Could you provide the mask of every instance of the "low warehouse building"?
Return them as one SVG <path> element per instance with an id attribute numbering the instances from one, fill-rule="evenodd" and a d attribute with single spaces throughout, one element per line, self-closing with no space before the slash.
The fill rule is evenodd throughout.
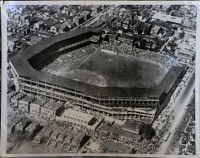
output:
<path id="1" fill-rule="evenodd" d="M 104 117 L 100 116 L 99 117 L 84 113 L 74 110 L 70 109 L 67 109 L 60 117 L 56 117 L 57 122 L 58 121 L 62 121 L 71 123 L 75 125 L 80 126 L 84 128 L 87 128 L 91 130 L 95 130 L 100 124 L 104 119 Z"/>

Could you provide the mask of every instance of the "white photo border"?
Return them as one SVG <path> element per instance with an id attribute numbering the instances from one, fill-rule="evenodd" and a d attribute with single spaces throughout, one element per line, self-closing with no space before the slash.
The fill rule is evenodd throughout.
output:
<path id="1" fill-rule="evenodd" d="M 194 158 L 195 157 L 199 157 L 200 153 L 200 129 L 199 131 L 200 123 L 200 119 L 199 115 L 200 111 L 199 102 L 200 88 L 199 90 L 200 84 L 200 28 L 200 2 L 196 1 L 7 1 L 2 4 L 1 17 L 2 23 L 1 21 L 2 27 L 2 64 L 1 95 L 1 142 L 2 156 L 9 157 L 20 157 L 29 156 L 33 157 L 44 156 L 80 156 L 103 156 L 126 157 L 167 157 L 174 158 L 181 157 L 179 158 L 185 157 L 189 158 L 190 157 Z M 197 23 L 196 38 L 197 36 L 196 43 L 196 56 L 195 79 L 195 119 L 196 141 L 196 155 L 192 156 L 178 155 L 172 155 L 138 154 L 123 155 L 117 154 L 102 154 L 104 153 L 96 154 L 40 154 L 16 154 L 18 155 L 12 154 L 6 154 L 6 147 L 7 115 L 7 58 L 7 25 L 6 18 L 7 20 L 6 9 L 6 5 L 67 5 L 65 4 L 72 5 L 100 5 L 104 4 L 109 5 L 148 5 L 152 4 L 163 5 L 168 4 L 173 5 L 177 4 L 178 5 L 197 5 Z"/>

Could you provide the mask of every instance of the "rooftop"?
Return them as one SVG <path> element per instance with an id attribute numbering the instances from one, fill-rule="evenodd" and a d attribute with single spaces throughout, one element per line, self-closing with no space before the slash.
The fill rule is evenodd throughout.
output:
<path id="1" fill-rule="evenodd" d="M 32 122 L 29 121 L 31 120 L 26 119 L 28 118 L 24 118 L 16 125 L 19 126 L 23 126 L 23 127 Z"/>
<path id="2" fill-rule="evenodd" d="M 56 102 L 54 100 L 50 100 L 50 101 L 46 103 L 43 107 L 44 108 L 55 111 L 56 110 L 60 107 L 55 106 Z"/>
<path id="3" fill-rule="evenodd" d="M 22 101 L 27 102 L 28 103 L 33 101 L 34 99 L 34 97 L 32 96 L 27 95 L 26 97 L 21 100 Z"/>
<path id="4" fill-rule="evenodd" d="M 14 91 L 12 91 L 8 93 L 7 96 L 12 96 L 16 94 L 16 92 Z"/>
<path id="5" fill-rule="evenodd" d="M 158 19 L 164 21 L 170 22 L 174 23 L 181 24 L 182 20 L 182 18 L 168 15 L 160 13 L 160 12 L 156 13 L 155 13 L 152 18 L 153 19 Z"/>
<path id="6" fill-rule="evenodd" d="M 23 93 L 19 93 L 12 98 L 20 98 L 24 96 L 24 94 Z"/>
<path id="7" fill-rule="evenodd" d="M 72 142 L 72 144 L 77 145 L 79 144 L 77 143 L 81 143 L 80 142 L 86 134 L 85 132 L 81 132 L 77 134 Z"/>
<path id="8" fill-rule="evenodd" d="M 80 14 L 82 15 L 86 15 L 91 13 L 88 11 L 84 11 Z"/>
<path id="9" fill-rule="evenodd" d="M 84 121 L 89 122 L 93 117 L 94 116 L 85 113 L 70 109 L 68 109 L 61 115 L 69 116 L 69 117 L 78 119 Z"/>
<path id="10" fill-rule="evenodd" d="M 33 130 L 36 129 L 39 124 L 37 122 L 33 122 L 25 128 L 28 130 L 32 130 L 33 128 Z"/>
<path id="11" fill-rule="evenodd" d="M 47 101 L 40 99 L 38 99 L 34 101 L 33 104 L 36 104 L 41 106 Z"/>
<path id="12" fill-rule="evenodd" d="M 52 132 L 52 137 L 57 137 L 59 133 L 62 133 L 64 129 L 64 127 L 60 126 L 60 128 L 59 126 L 53 134 Z"/>

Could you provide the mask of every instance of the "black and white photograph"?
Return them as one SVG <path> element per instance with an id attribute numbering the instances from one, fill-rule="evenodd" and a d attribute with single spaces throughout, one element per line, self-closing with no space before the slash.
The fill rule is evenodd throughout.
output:
<path id="1" fill-rule="evenodd" d="M 101 154 L 130 155 L 150 154 L 157 155 L 197 155 L 196 151 L 195 90 L 195 76 L 197 17 L 198 7 L 193 3 L 181 3 L 161 2 L 157 4 L 153 3 L 117 3 L 113 1 L 109 3 L 101 2 L 86 3 L 82 2 L 75 3 L 71 2 L 41 3 L 28 3 L 24 5 L 20 3 L 4 3 L 2 12 L 6 25 L 3 31 L 5 35 L 4 55 L 6 53 L 5 68 L 6 85 L 4 104 L 5 114 L 4 128 L 5 152 L 10 155 L 33 154 L 97 155 Z"/>

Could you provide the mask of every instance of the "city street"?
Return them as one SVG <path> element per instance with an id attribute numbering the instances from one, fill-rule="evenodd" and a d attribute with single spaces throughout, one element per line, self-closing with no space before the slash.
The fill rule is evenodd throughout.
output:
<path id="1" fill-rule="evenodd" d="M 178 131 L 177 129 L 175 133 L 173 136 L 172 140 L 173 140 L 170 144 L 168 149 L 167 150 L 167 154 L 173 155 L 177 155 L 179 152 L 179 148 L 181 144 L 182 140 L 182 138 L 186 129 L 187 128 L 189 123 L 192 118 L 192 115 L 194 115 L 195 111 L 194 112 L 195 108 L 195 99 L 194 94 L 190 102 L 191 106 L 188 106 L 186 111 L 185 112 L 184 116 L 178 127 Z"/>
<path id="2" fill-rule="evenodd" d="M 194 86 L 194 84 L 195 76 L 193 72 L 192 76 L 188 82 L 188 83 L 184 89 L 182 91 L 177 98 L 176 97 L 175 103 L 172 104 L 172 110 L 174 110 L 174 114 L 175 118 L 172 123 L 169 129 L 167 130 L 171 132 L 171 133 L 167 141 L 162 143 L 162 145 L 160 147 L 158 154 L 165 154 L 170 144 L 173 139 L 172 139 L 177 127 L 179 127 L 178 126 L 184 115 L 186 106 L 187 106 L 193 94 Z"/>
<path id="3" fill-rule="evenodd" d="M 83 23 L 84 24 L 79 25 L 73 29 L 71 30 L 74 30 L 81 27 L 88 27 L 98 20 L 99 20 L 100 16 L 105 15 L 106 15 L 107 12 L 109 12 L 109 10 L 112 10 L 114 6 L 110 6 L 108 7 L 96 15 L 96 17 L 93 17 Z"/>

